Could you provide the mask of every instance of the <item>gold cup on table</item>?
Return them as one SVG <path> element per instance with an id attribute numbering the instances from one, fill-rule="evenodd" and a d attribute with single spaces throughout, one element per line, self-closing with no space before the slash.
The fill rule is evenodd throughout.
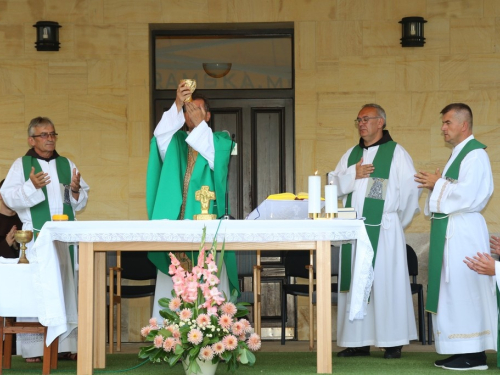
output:
<path id="1" fill-rule="evenodd" d="M 16 241 L 21 244 L 21 254 L 19 259 L 18 264 L 29 264 L 29 262 L 27 258 L 25 253 L 26 247 L 26 243 L 28 243 L 32 240 L 33 236 L 33 232 L 30 230 L 17 230 L 14 236 Z"/>
<path id="2" fill-rule="evenodd" d="M 192 79 L 182 79 L 181 81 L 180 79 L 180 83 L 184 83 L 184 85 L 190 89 L 192 95 L 196 88 L 196 80 Z M 186 98 L 185 102 L 190 102 L 192 101 L 192 97 L 190 96 L 187 98 Z"/>

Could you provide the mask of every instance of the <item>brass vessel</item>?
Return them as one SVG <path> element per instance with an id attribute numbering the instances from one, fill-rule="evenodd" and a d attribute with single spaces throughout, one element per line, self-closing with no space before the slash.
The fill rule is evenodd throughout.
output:
<path id="1" fill-rule="evenodd" d="M 25 253 L 26 247 L 26 243 L 28 243 L 32 240 L 33 236 L 33 232 L 30 230 L 17 230 L 15 234 L 15 240 L 19 243 L 21 244 L 21 252 L 18 264 L 29 264 L 29 262 L 27 258 Z"/>

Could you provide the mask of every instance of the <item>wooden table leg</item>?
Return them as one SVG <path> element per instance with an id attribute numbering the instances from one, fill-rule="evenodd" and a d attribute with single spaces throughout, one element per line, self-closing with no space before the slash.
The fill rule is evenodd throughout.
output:
<path id="1" fill-rule="evenodd" d="M 105 368 L 106 364 L 106 356 L 105 358 L 106 350 L 106 339 L 105 335 L 106 331 L 106 252 L 94 252 L 94 264 L 95 266 L 94 281 L 95 279 L 94 290 L 95 295 L 94 302 L 94 368 Z"/>
<path id="2" fill-rule="evenodd" d="M 331 309 L 331 246 L 330 241 L 318 241 L 316 249 L 317 295 L 317 327 L 322 327 L 317 332 L 317 373 L 332 373 L 332 340 Z"/>
<path id="3" fill-rule="evenodd" d="M 85 243 L 81 242 L 79 246 L 79 287 L 78 300 L 79 304 L 78 323 L 79 328 L 78 337 L 78 350 L 77 375 L 92 375 L 93 371 L 93 350 L 94 328 L 93 330 L 94 316 L 93 302 L 94 294 L 94 262 L 93 243 Z"/>
<path id="4" fill-rule="evenodd" d="M 254 329 L 257 334 L 261 337 L 261 251 L 256 249 L 256 265 L 254 266 L 253 279 L 254 303 Z"/>

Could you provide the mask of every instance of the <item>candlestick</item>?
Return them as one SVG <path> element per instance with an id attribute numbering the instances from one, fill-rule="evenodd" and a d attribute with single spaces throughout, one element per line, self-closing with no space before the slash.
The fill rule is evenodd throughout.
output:
<path id="1" fill-rule="evenodd" d="M 317 213 L 318 215 L 321 211 L 321 206 L 320 202 L 321 198 L 321 180 L 320 176 L 309 176 L 308 185 L 308 211 L 311 215 Z"/>
<path id="2" fill-rule="evenodd" d="M 329 214 L 330 213 L 338 213 L 338 207 L 337 186 L 335 185 L 326 185 L 325 188 L 325 213 Z"/>

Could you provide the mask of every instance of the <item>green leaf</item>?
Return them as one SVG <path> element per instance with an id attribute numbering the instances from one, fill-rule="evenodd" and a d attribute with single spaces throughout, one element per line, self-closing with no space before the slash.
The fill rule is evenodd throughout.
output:
<path id="1" fill-rule="evenodd" d="M 247 364 L 248 362 L 247 351 L 246 349 L 242 349 L 240 352 L 240 362 L 243 364 Z"/>
<path id="2" fill-rule="evenodd" d="M 167 307 L 168 308 L 170 301 L 170 299 L 163 297 L 158 300 L 158 304 L 163 307 Z"/>

